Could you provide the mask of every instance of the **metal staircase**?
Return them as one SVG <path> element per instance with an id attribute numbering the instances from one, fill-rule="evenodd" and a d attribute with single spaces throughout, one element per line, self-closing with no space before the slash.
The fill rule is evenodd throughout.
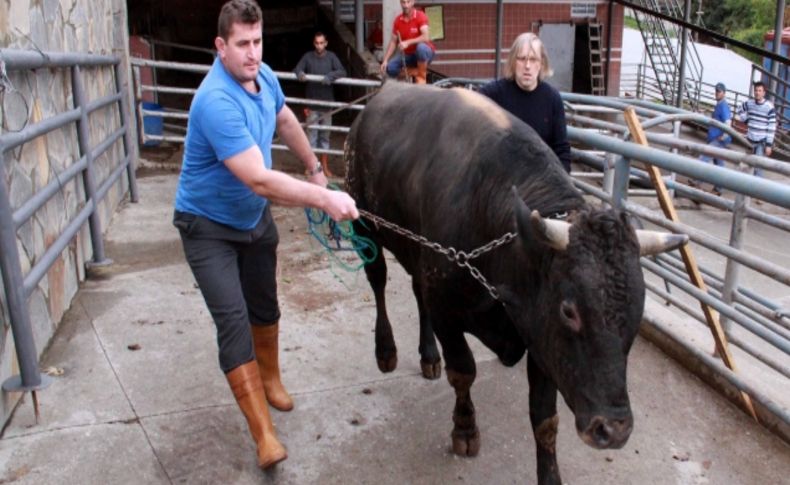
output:
<path id="1" fill-rule="evenodd" d="M 678 83 L 678 77 L 680 73 L 681 43 L 681 36 L 682 30 L 676 25 L 653 16 L 634 10 L 634 14 L 645 44 L 646 54 L 654 71 L 665 103 L 674 106 L 677 97 Z M 702 74 L 703 68 L 701 59 L 692 40 L 691 31 L 686 31 L 687 45 L 686 66 L 684 80 L 684 102 L 690 110 L 698 110 L 699 102 L 702 85 Z M 636 0 L 635 3 L 654 11 L 661 12 L 679 19 L 683 19 L 683 10 L 679 0 Z"/>
<path id="2" fill-rule="evenodd" d="M 594 23 L 592 22 L 588 24 L 588 32 L 590 59 L 590 67 L 591 89 L 593 95 L 598 95 L 603 96 L 606 92 L 604 73 L 601 54 L 602 48 L 601 44 L 602 26 L 600 23 Z"/>

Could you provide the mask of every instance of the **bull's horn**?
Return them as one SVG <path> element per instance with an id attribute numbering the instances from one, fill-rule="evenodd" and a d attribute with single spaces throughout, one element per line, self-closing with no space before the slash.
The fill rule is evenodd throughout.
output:
<path id="1" fill-rule="evenodd" d="M 533 210 L 531 214 L 531 221 L 534 228 L 542 235 L 545 242 L 551 247 L 556 250 L 565 250 L 569 242 L 569 236 L 570 224 L 564 221 L 542 218 L 537 210 Z"/>
<path id="2" fill-rule="evenodd" d="M 678 248 L 688 242 L 688 235 L 684 234 L 677 234 L 646 230 L 637 230 L 636 232 L 640 247 L 640 255 L 652 255 L 673 250 Z"/>

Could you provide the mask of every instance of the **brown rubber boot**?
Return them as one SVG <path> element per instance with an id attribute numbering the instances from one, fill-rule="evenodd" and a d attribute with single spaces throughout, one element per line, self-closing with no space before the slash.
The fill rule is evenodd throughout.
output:
<path id="1" fill-rule="evenodd" d="M 330 170 L 329 168 L 328 161 L 329 155 L 325 153 L 324 153 L 320 155 L 320 162 L 322 166 L 323 171 L 327 178 L 328 177 L 332 177 L 333 175 Z"/>
<path id="2" fill-rule="evenodd" d="M 225 374 L 235 398 L 247 421 L 250 432 L 257 445 L 258 464 L 262 468 L 267 468 L 287 458 L 287 451 L 277 438 L 270 416 L 258 368 L 257 362 L 251 361 L 238 367 Z"/>
<path id="3" fill-rule="evenodd" d="M 417 62 L 417 74 L 415 77 L 415 84 L 426 84 L 427 80 L 428 62 Z"/>
<path id="4" fill-rule="evenodd" d="M 289 411 L 293 409 L 293 400 L 281 383 L 278 354 L 278 343 L 279 325 L 276 323 L 272 325 L 261 326 L 256 324 L 251 326 L 256 357 L 267 400 L 272 407 L 281 411 Z"/>

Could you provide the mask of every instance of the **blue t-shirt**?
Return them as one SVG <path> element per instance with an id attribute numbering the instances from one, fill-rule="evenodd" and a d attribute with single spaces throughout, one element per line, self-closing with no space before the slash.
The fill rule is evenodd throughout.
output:
<path id="1" fill-rule="evenodd" d="M 284 95 L 273 71 L 266 65 L 262 63 L 257 77 L 258 93 L 249 93 L 227 72 L 218 57 L 196 92 L 191 104 L 182 167 L 176 194 L 175 205 L 176 210 L 199 215 L 240 230 L 250 230 L 257 225 L 267 203 L 266 199 L 256 194 L 235 176 L 224 164 L 225 160 L 244 151 L 257 144 L 262 152 L 266 169 L 271 169 L 271 146 L 276 124 L 276 116 L 284 105 Z"/>
<path id="2" fill-rule="evenodd" d="M 712 114 L 712 118 L 726 124 L 731 119 L 731 111 L 726 99 L 722 99 L 717 104 Z M 707 141 L 709 142 L 720 137 L 724 132 L 720 128 L 710 125 L 708 129 Z M 723 142 L 729 143 L 732 139 L 728 134 Z"/>

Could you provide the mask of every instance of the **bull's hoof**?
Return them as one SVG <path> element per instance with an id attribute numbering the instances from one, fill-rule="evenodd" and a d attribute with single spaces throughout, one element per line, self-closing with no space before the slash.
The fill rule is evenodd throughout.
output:
<path id="1" fill-rule="evenodd" d="M 422 359 L 420 363 L 421 366 L 422 376 L 427 379 L 434 380 L 440 378 L 442 373 L 441 368 L 441 360 L 434 362 L 429 362 Z"/>
<path id="2" fill-rule="evenodd" d="M 379 369 L 382 373 L 386 373 L 393 372 L 397 367 L 397 353 L 393 352 L 386 357 L 381 358 L 377 358 L 377 364 Z"/>
<path id="3" fill-rule="evenodd" d="M 452 433 L 452 443 L 453 453 L 460 456 L 473 457 L 478 454 L 480 446 L 480 438 L 479 431 L 476 427 L 469 431 L 464 431 L 454 430 Z"/>

